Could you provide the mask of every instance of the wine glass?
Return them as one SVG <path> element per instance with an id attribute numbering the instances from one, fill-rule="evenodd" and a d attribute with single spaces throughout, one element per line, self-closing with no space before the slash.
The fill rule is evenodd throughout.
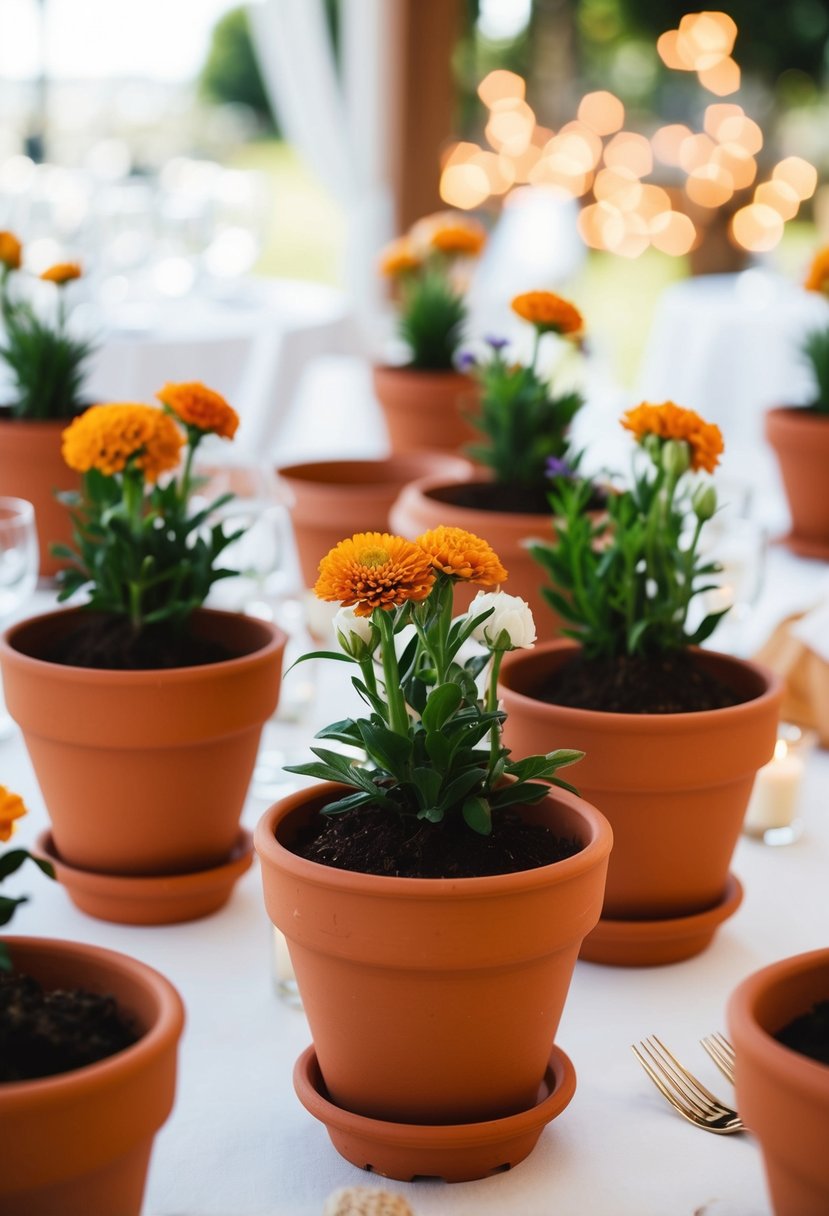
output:
<path id="1" fill-rule="evenodd" d="M 14 497 L 0 497 L 0 622 L 8 622 L 30 598 L 36 587 L 39 564 L 39 552 L 34 507 L 26 500 Z M 0 685 L 0 739 L 7 739 L 14 733 L 15 724 L 6 709 Z"/>

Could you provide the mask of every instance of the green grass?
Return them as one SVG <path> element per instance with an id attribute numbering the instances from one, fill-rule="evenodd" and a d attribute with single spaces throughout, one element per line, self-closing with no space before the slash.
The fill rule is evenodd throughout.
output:
<path id="1" fill-rule="evenodd" d="M 342 285 L 345 221 L 341 208 L 330 197 L 289 145 L 275 140 L 260 140 L 241 147 L 228 162 L 228 167 L 263 172 L 271 183 L 273 209 L 270 224 L 256 272 L 264 275 L 314 280 L 334 285 Z"/>

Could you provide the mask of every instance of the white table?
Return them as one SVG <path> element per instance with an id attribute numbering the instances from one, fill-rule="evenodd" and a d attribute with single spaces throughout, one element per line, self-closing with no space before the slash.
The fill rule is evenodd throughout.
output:
<path id="1" fill-rule="evenodd" d="M 84 393 L 95 400 L 151 402 L 165 382 L 200 380 L 225 395 L 239 412 L 242 420 L 235 445 L 246 452 L 261 454 L 272 447 L 308 366 L 319 356 L 350 353 L 360 348 L 356 325 L 343 292 L 323 284 L 287 279 L 248 279 L 238 284 L 233 294 L 218 299 L 203 295 L 120 303 L 107 308 L 100 321 L 100 344 L 90 362 Z"/>
<path id="2" fill-rule="evenodd" d="M 721 1138 L 696 1130 L 672 1113 L 636 1063 L 629 1044 L 656 1031 L 715 1091 L 729 1097 L 730 1090 L 698 1045 L 699 1037 L 724 1027 L 724 1004 L 729 993 L 742 977 L 771 960 L 828 944 L 829 932 L 826 875 L 829 870 L 829 754 L 815 753 L 809 758 L 802 804 L 805 832 L 797 843 L 775 850 L 747 838 L 740 841 L 733 868 L 747 888 L 744 904 L 703 955 L 679 965 L 630 971 L 578 963 L 558 1039 L 576 1065 L 578 1084 L 573 1103 L 544 1133 L 532 1157 L 508 1174 L 465 1185 L 388 1183 L 354 1169 L 335 1153 L 324 1129 L 305 1112 L 293 1094 L 290 1070 L 310 1037 L 303 1014 L 276 999 L 271 968 L 272 933 L 264 912 L 257 866 L 244 877 L 224 911 L 198 923 L 152 929 L 118 926 L 89 919 L 75 909 L 64 892 L 28 866 L 8 882 L 9 893 L 32 895 L 14 919 L 14 932 L 87 941 L 137 956 L 164 972 L 182 992 L 188 1012 L 175 1111 L 156 1141 L 146 1200 L 146 1216 L 320 1216 L 326 1195 L 342 1185 L 385 1186 L 405 1193 L 418 1216 L 686 1216 L 769 1216 L 757 1146 L 748 1136 Z M 777 550 L 771 554 L 767 596 L 756 619 L 762 632 L 782 611 L 808 603 L 826 570 Z M 14 840 L 27 844 L 46 822 L 44 807 L 23 745 L 18 738 L 0 745 L 0 780 L 23 795 L 31 811 Z M 331 662 L 321 668 L 326 694 L 318 696 L 313 717 L 321 723 L 343 707 L 344 686 L 335 707 L 327 695 L 344 670 Z M 266 746 L 307 746 L 308 729 L 271 722 L 266 729 Z M 243 819 L 252 828 L 266 803 L 250 797 Z M 48 597 L 40 594 L 38 608 L 49 607 Z"/>
<path id="3" fill-rule="evenodd" d="M 657 305 L 637 383 L 637 398 L 657 402 L 669 399 L 696 411 L 722 428 L 726 443 L 725 469 L 733 475 L 751 464 L 760 485 L 767 476 L 776 484 L 776 467 L 763 441 L 763 414 L 771 406 L 805 403 L 812 395 L 811 378 L 800 349 L 809 330 L 829 325 L 829 310 L 823 298 L 778 275 L 756 267 L 738 274 L 710 275 L 684 280 L 665 289 Z"/>

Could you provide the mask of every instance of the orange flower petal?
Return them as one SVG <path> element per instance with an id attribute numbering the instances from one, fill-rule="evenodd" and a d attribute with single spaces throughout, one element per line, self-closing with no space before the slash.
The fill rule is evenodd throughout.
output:
<path id="1" fill-rule="evenodd" d="M 540 332 L 555 332 L 562 336 L 579 337 L 584 330 L 584 321 L 581 313 L 573 304 L 552 292 L 544 291 L 532 291 L 516 296 L 511 303 L 511 307 L 518 316 L 534 325 Z"/>
<path id="2" fill-rule="evenodd" d="M 724 448 L 722 435 L 718 426 L 707 422 L 693 410 L 686 409 L 669 401 L 659 405 L 644 403 L 626 412 L 622 418 L 622 425 L 633 433 L 640 444 L 647 435 L 652 434 L 661 439 L 671 439 L 685 442 L 689 445 L 690 467 L 695 470 L 703 469 L 710 473 L 716 468 Z"/>
<path id="3" fill-rule="evenodd" d="M 415 542 L 428 555 L 433 566 L 444 573 L 460 581 L 474 582 L 486 587 L 496 586 L 507 579 L 507 572 L 488 543 L 474 534 L 456 527 L 440 526 L 419 536 Z"/>
<path id="4" fill-rule="evenodd" d="M 390 609 L 409 601 L 419 602 L 427 598 L 436 578 L 429 558 L 418 545 L 403 538 L 386 533 L 371 532 L 357 534 L 340 542 L 320 561 L 319 574 L 314 590 L 318 598 L 354 608 L 356 616 L 369 616 L 375 608 Z"/>
<path id="5" fill-rule="evenodd" d="M 206 433 L 213 433 L 225 438 L 232 439 L 239 425 L 239 418 L 236 412 L 220 394 L 198 382 L 168 383 L 156 394 L 158 398 L 183 424 L 195 427 Z"/>

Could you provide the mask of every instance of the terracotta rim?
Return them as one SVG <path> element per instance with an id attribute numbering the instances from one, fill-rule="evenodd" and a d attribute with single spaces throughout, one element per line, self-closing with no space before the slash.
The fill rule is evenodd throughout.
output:
<path id="1" fill-rule="evenodd" d="M 627 921 L 602 918 L 584 940 L 579 955 L 581 960 L 600 965 L 637 967 L 670 965 L 694 957 L 707 947 L 720 925 L 734 915 L 742 903 L 745 889 L 735 875 L 729 874 L 723 899 L 709 909 L 683 917 Z"/>
<path id="2" fill-rule="evenodd" d="M 276 654 L 287 642 L 287 636 L 278 626 L 255 617 L 245 617 L 254 630 L 259 625 L 263 631 L 263 644 L 245 654 L 205 664 L 142 670 L 107 670 L 57 663 L 28 654 L 14 644 L 21 634 L 33 628 L 39 629 L 48 622 L 85 614 L 82 607 L 62 609 L 26 618 L 10 627 L 0 637 L 0 653 L 5 663 L 25 665 L 49 671 L 51 679 L 75 682 L 78 672 L 82 672 L 88 684 L 107 684 L 111 686 L 119 682 L 131 687 L 158 684 L 159 672 L 167 676 L 174 675 L 179 682 L 200 682 L 210 678 L 217 668 L 233 663 L 239 668 L 259 665 L 264 659 Z M 203 616 L 218 622 L 222 619 L 237 621 L 242 614 L 205 608 L 199 610 Z"/>
<path id="3" fill-rule="evenodd" d="M 701 649 L 698 653 L 751 672 L 766 686 L 758 695 L 732 706 L 708 710 L 659 714 L 650 713 L 636 714 L 635 719 L 642 724 L 642 728 L 668 735 L 686 731 L 690 722 L 710 727 L 715 721 L 721 729 L 727 729 L 727 719 L 737 713 L 744 713 L 747 706 L 756 706 L 779 697 L 783 685 L 782 678 L 766 666 L 721 652 Z M 551 710 L 565 713 L 576 722 L 582 721 L 586 723 L 597 716 L 602 716 L 604 729 L 609 733 L 627 731 L 632 715 L 620 712 L 585 709 L 547 703 L 516 689 L 511 681 L 511 673 L 524 670 L 536 661 L 538 656 L 566 650 L 575 652 L 581 648 L 575 640 L 561 639 L 537 645 L 532 651 L 516 651 L 507 657 L 501 670 L 500 681 L 526 712 L 532 712 L 532 706 L 539 707 L 539 712 Z"/>
<path id="4" fill-rule="evenodd" d="M 41 832 L 35 843 L 34 852 L 54 865 L 57 878 L 71 898 L 94 900 L 104 908 L 112 904 L 112 922 L 119 924 L 146 923 L 114 915 L 125 901 L 144 903 L 149 907 L 166 907 L 171 917 L 179 916 L 182 907 L 201 896 L 208 900 L 210 893 L 219 894 L 226 889 L 228 898 L 233 887 L 253 863 L 253 834 L 241 828 L 229 856 L 222 865 L 179 874 L 136 874 L 108 874 L 71 865 L 58 854 L 50 831 Z M 200 912 L 181 919 L 196 919 L 209 913 Z M 149 923 L 180 923 L 167 918 L 162 922 L 154 921 Z"/>
<path id="5" fill-rule="evenodd" d="M 547 540 L 552 528 L 552 513 L 538 513 L 500 512 L 496 507 L 492 511 L 446 502 L 447 507 L 451 507 L 454 522 L 470 531 L 475 531 L 473 525 L 478 524 L 480 531 L 480 521 L 492 516 L 498 516 L 500 525 L 523 535 L 527 534 L 528 542 L 533 539 L 532 533 L 538 530 L 539 521 L 544 520 L 545 536 L 540 539 Z M 440 504 L 440 500 L 434 498 L 435 491 L 449 490 L 460 484 L 459 480 L 451 481 L 440 475 L 431 475 L 414 480 L 404 487 L 397 505 L 398 509 L 409 501 L 421 498 Z M 478 476 L 465 479 L 469 485 L 490 485 L 491 479 Z"/>
<path id="6" fill-rule="evenodd" d="M 788 1087 L 795 1086 L 813 1097 L 815 1101 L 825 1101 L 829 1079 L 829 1066 L 809 1058 L 777 1041 L 761 1023 L 758 1016 L 758 1007 L 769 990 L 784 986 L 795 977 L 814 971 L 829 971 L 829 948 L 823 948 L 787 958 L 771 964 L 751 974 L 738 985 L 729 998 L 727 1008 L 727 1019 L 731 1028 L 739 1022 L 739 1035 L 743 1050 L 762 1062 L 762 1069 Z"/>
<path id="7" fill-rule="evenodd" d="M 411 1147 L 413 1151 L 431 1147 L 462 1148 L 506 1140 L 544 1126 L 564 1110 L 573 1097 L 576 1087 L 576 1075 L 574 1067 L 568 1056 L 555 1045 L 543 1080 L 549 1093 L 528 1109 L 499 1119 L 459 1124 L 415 1124 L 386 1121 L 355 1114 L 336 1105 L 322 1092 L 324 1085 L 315 1050 L 312 1044 L 298 1058 L 293 1072 L 294 1087 L 301 1103 L 315 1118 L 337 1130 L 375 1139 L 382 1144 Z"/>
<path id="8" fill-rule="evenodd" d="M 113 1074 L 138 1074 L 172 1040 L 178 1039 L 182 1033 L 185 1017 L 183 1001 L 173 985 L 160 973 L 146 964 L 124 954 L 96 946 L 58 939 L 9 937 L 4 940 L 14 954 L 16 944 L 30 953 L 45 955 L 59 953 L 65 957 L 76 959 L 81 966 L 88 960 L 103 963 L 116 974 L 131 976 L 152 992 L 157 1007 L 154 1022 L 136 1043 L 105 1059 L 54 1077 L 7 1083 L 0 1086 L 0 1111 L 8 1103 L 9 1110 L 32 1110 L 41 1105 L 51 1105 L 56 1095 L 74 1090 L 79 1092 L 97 1089 L 101 1079 Z"/>
<path id="9" fill-rule="evenodd" d="M 405 452 L 374 460 L 370 459 L 310 461 L 277 467 L 277 475 L 288 482 L 295 481 L 315 487 L 318 491 L 341 495 L 350 493 L 364 497 L 374 491 L 388 491 L 412 481 L 435 477 L 456 476 L 460 479 L 472 470 L 472 463 L 461 456 L 454 456 L 446 452 L 424 450 Z M 320 473 L 332 473 L 336 471 L 348 474 L 348 480 L 319 480 Z M 436 467 L 430 471 L 430 464 Z M 406 473 L 406 466 L 412 466 Z"/>
<path id="10" fill-rule="evenodd" d="M 453 900 L 497 896 L 508 890 L 514 890 L 517 882 L 525 889 L 547 886 L 551 865 L 517 872 L 479 877 L 455 878 L 412 878 L 367 874 L 325 866 L 298 856 L 280 843 L 276 834 L 283 821 L 297 809 L 308 805 L 310 796 L 323 802 L 340 794 L 342 787 L 326 782 L 294 792 L 268 809 L 259 820 L 254 831 L 254 846 L 260 857 L 282 870 L 295 874 L 298 879 L 319 886 L 390 899 L 411 898 L 433 899 L 451 896 Z M 554 785 L 550 791 L 555 798 L 565 802 L 582 817 L 590 829 L 591 837 L 579 853 L 551 864 L 562 880 L 574 878 L 591 870 L 602 857 L 609 854 L 612 844 L 612 831 L 607 820 L 594 806 Z"/>
<path id="11" fill-rule="evenodd" d="M 789 550 L 798 556 L 821 561 L 829 561 L 829 541 L 823 542 L 814 539 L 802 538 L 792 531 L 780 538 L 780 543 L 784 544 Z"/>

